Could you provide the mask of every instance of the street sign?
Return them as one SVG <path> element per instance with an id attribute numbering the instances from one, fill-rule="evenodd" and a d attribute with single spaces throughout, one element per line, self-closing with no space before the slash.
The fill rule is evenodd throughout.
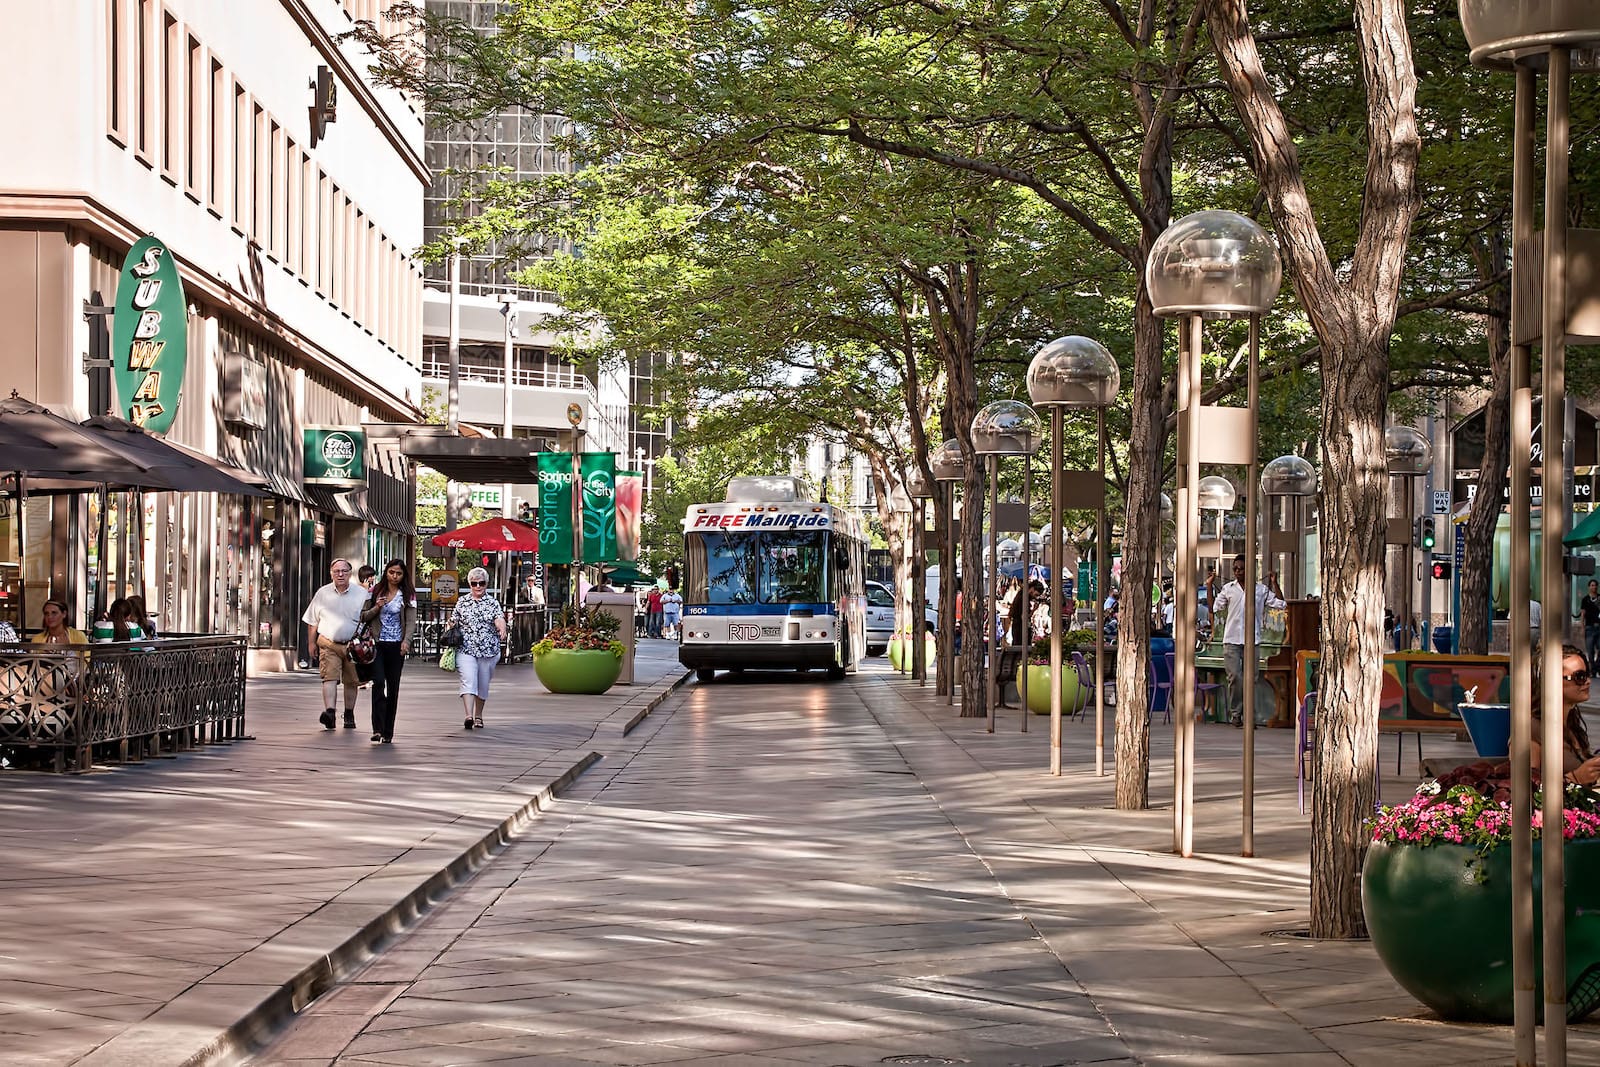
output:
<path id="1" fill-rule="evenodd" d="M 1446 490 L 1435 490 L 1432 494 L 1432 515 L 1445 515 L 1449 513 L 1450 507 L 1450 492 Z"/>

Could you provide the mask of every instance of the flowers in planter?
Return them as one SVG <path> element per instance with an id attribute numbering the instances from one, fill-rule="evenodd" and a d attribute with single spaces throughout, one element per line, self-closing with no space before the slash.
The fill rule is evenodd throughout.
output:
<path id="1" fill-rule="evenodd" d="M 1064 631 L 1062 635 L 1062 650 L 1064 659 L 1069 658 L 1072 651 L 1079 651 L 1094 644 L 1094 631 L 1085 628 Z M 1051 652 L 1050 637 L 1046 635 L 1033 642 L 1029 650 L 1027 661 L 1029 666 L 1049 666 L 1051 662 Z"/>
<path id="2" fill-rule="evenodd" d="M 569 604 L 557 613 L 555 623 L 542 640 L 533 645 L 532 653 L 537 657 L 558 649 L 573 650 L 610 651 L 618 660 L 625 654 L 625 645 L 615 637 L 621 624 L 614 614 L 599 607 L 575 607 Z"/>
<path id="3" fill-rule="evenodd" d="M 1403 803 L 1386 807 L 1368 823 L 1373 833 L 1372 843 L 1419 845 L 1456 844 L 1472 846 L 1482 855 L 1511 839 L 1511 769 L 1509 761 L 1480 761 L 1457 769 L 1420 785 L 1412 798 Z M 1565 839 L 1600 837 L 1600 791 L 1586 785 L 1566 784 L 1563 835 Z M 1539 772 L 1533 771 L 1532 827 L 1535 840 L 1543 835 Z"/>

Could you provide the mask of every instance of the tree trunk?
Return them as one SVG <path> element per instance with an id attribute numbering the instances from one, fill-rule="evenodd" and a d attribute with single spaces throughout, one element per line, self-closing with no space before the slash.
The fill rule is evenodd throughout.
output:
<path id="1" fill-rule="evenodd" d="M 1494 533 L 1502 510 L 1502 499 L 1508 478 L 1510 359 L 1509 317 L 1510 283 L 1506 278 L 1487 293 L 1492 311 L 1486 322 L 1486 342 L 1491 364 L 1491 389 L 1485 405 L 1484 445 L 1477 486 L 1469 517 L 1461 532 L 1465 539 L 1461 575 L 1460 611 L 1457 620 L 1460 653 L 1482 655 L 1489 651 L 1492 624 L 1489 603 Z M 1506 240 L 1498 227 L 1490 227 L 1472 248 L 1480 279 L 1502 275 L 1506 268 Z"/>
<path id="2" fill-rule="evenodd" d="M 1353 937 L 1364 932 L 1358 876 L 1367 841 L 1361 825 L 1374 808 L 1378 708 L 1382 685 L 1381 627 L 1388 478 L 1383 438 L 1388 392 L 1388 340 L 1397 314 L 1406 243 L 1418 207 L 1415 174 L 1419 144 L 1415 112 L 1416 77 L 1403 0 L 1356 0 L 1353 8 L 1367 102 L 1367 155 L 1358 238 L 1345 283 L 1334 272 L 1313 215 L 1290 131 L 1269 85 L 1241 0 L 1209 0 L 1207 21 L 1222 73 L 1251 142 L 1255 166 L 1299 300 L 1321 344 L 1323 464 L 1321 474 L 1321 632 L 1311 850 L 1311 934 L 1318 937 Z"/>

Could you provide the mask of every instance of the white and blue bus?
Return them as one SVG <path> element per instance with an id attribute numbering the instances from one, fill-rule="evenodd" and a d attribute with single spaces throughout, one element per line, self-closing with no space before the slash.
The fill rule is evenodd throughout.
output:
<path id="1" fill-rule="evenodd" d="M 684 519 L 685 581 L 679 656 L 683 665 L 696 671 L 699 681 L 709 681 L 717 669 L 825 669 L 833 680 L 857 669 L 865 650 L 865 527 L 856 512 L 803 500 L 797 479 L 741 477 L 731 480 L 724 502 L 691 505 Z"/>

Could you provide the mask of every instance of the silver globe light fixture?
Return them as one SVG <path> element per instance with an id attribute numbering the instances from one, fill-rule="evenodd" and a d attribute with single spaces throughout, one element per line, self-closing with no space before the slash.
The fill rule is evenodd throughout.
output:
<path id="1" fill-rule="evenodd" d="M 988 659 L 988 732 L 994 732 L 999 699 L 1003 695 L 1004 679 L 999 676 L 999 638 L 989 615 L 994 608 L 998 582 L 997 532 L 995 526 L 998 504 L 998 463 L 1001 456 L 1031 457 L 1041 444 L 1041 427 L 1037 412 L 1021 401 L 1006 399 L 988 403 L 975 415 L 970 428 L 974 451 L 985 457 L 989 490 L 988 513 L 991 522 L 987 574 L 982 616 L 986 623 Z M 1024 514 L 1031 509 L 1031 464 L 1024 464 Z M 1021 729 L 1025 732 L 1028 726 L 1024 684 Z M 1023 570 L 1025 583 L 1029 559 L 1024 547 Z"/>
<path id="2" fill-rule="evenodd" d="M 1277 568 L 1288 579 L 1284 587 L 1286 597 L 1298 597 L 1302 591 L 1300 572 L 1301 535 L 1302 527 L 1299 500 L 1317 495 L 1318 486 L 1317 475 L 1310 462 L 1302 457 L 1290 454 L 1276 458 L 1263 467 L 1260 485 L 1261 492 L 1268 502 L 1266 549 L 1270 557 L 1291 556 L 1291 565 Z M 1278 505 L 1278 518 L 1272 515 L 1274 502 Z"/>
<path id="3" fill-rule="evenodd" d="M 1412 426 L 1395 425 L 1386 428 L 1384 436 L 1386 466 L 1389 474 L 1397 476 L 1424 476 L 1431 469 L 1433 460 L 1433 448 L 1426 436 Z"/>
<path id="4" fill-rule="evenodd" d="M 1095 510 L 1095 575 L 1096 635 L 1103 634 L 1104 622 L 1102 588 L 1106 580 L 1102 573 L 1105 554 L 1105 409 L 1114 402 L 1120 390 L 1120 370 L 1111 352 L 1092 338 L 1071 334 L 1048 342 L 1033 356 L 1026 376 L 1031 403 L 1050 412 L 1051 427 L 1052 522 L 1047 526 L 1052 565 L 1050 596 L 1051 626 L 1051 774 L 1062 774 L 1062 714 L 1060 680 L 1064 669 L 1061 636 L 1063 629 L 1062 577 L 1059 572 L 1064 556 L 1061 516 L 1067 508 Z M 1064 416 L 1066 411 L 1094 409 L 1096 420 L 1096 468 L 1092 471 L 1064 470 Z M 1105 655 L 1097 652 L 1094 663 L 1095 759 L 1097 776 L 1105 775 L 1103 672 Z"/>
<path id="5" fill-rule="evenodd" d="M 1260 316 L 1270 311 L 1282 283 L 1282 270 L 1274 238 L 1254 220 L 1232 211 L 1208 210 L 1187 215 L 1171 223 L 1153 245 L 1145 267 L 1147 288 L 1156 316 L 1180 318 L 1177 458 L 1175 664 L 1171 695 L 1175 736 L 1173 850 L 1186 857 L 1193 855 L 1194 715 L 1196 672 L 1200 463 L 1246 466 L 1246 588 L 1254 590 L 1256 565 L 1257 402 Z M 1243 410 L 1202 404 L 1201 361 L 1204 319 L 1246 317 L 1249 323 L 1248 394 Z M 1245 627 L 1243 713 L 1245 730 L 1242 783 L 1242 855 L 1253 856 L 1254 778 L 1255 596 L 1245 596 Z"/>

